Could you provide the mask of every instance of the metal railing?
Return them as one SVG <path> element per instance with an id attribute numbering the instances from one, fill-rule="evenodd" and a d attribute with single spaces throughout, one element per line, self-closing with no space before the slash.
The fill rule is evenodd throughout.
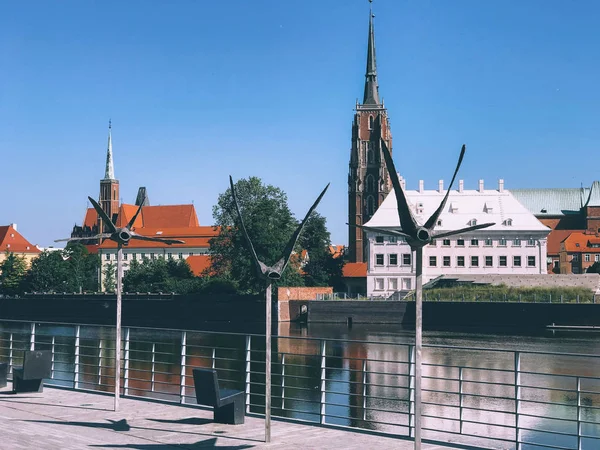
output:
<path id="1" fill-rule="evenodd" d="M 425 345 L 423 373 L 423 437 L 434 441 L 459 443 L 480 448 L 514 448 L 591 449 L 600 448 L 600 355 L 434 345 Z M 414 347 L 411 343 L 310 338 L 290 336 L 273 336 L 272 415 L 323 424 L 361 428 L 412 437 L 414 429 Z M 246 412 L 261 414 L 264 410 L 264 335 L 130 327 L 123 329 L 122 356 L 122 392 L 125 396 L 151 398 L 170 402 L 195 403 L 192 370 L 197 367 L 215 367 L 224 386 L 245 391 Z M 0 359 L 12 366 L 21 364 L 22 350 L 39 349 L 52 351 L 52 375 L 47 384 L 85 390 L 111 391 L 114 387 L 114 328 L 79 324 L 36 323 L 0 320 Z"/>
<path id="2" fill-rule="evenodd" d="M 491 292 L 475 292 L 466 294 L 446 293 L 435 292 L 429 293 L 424 289 L 423 296 L 423 301 L 436 302 L 491 302 L 514 303 L 597 303 L 597 296 L 590 292 L 590 295 L 558 295 L 539 293 L 510 293 L 510 294 Z M 391 301 L 414 301 L 414 290 L 412 291 L 397 291 L 390 295 L 386 296 L 381 296 L 373 295 L 369 296 L 358 294 L 335 293 L 329 294 L 317 294 L 316 300 L 351 300 L 372 301 L 376 300 L 380 301 L 384 300 Z"/>

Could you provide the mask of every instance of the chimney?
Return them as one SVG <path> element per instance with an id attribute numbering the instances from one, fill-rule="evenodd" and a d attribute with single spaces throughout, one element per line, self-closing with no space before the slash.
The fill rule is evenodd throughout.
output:
<path id="1" fill-rule="evenodd" d="M 405 179 L 401 176 L 399 178 L 401 188 L 404 190 L 406 190 L 406 183 Z"/>
<path id="2" fill-rule="evenodd" d="M 439 180 L 438 185 L 438 190 L 441 194 L 443 192 L 444 188 L 444 184 L 443 180 Z"/>
<path id="3" fill-rule="evenodd" d="M 481 193 L 483 193 L 484 189 L 484 181 L 485 180 L 481 179 L 479 181 L 479 186 L 478 191 Z"/>
<path id="4" fill-rule="evenodd" d="M 499 179 L 498 182 L 498 190 L 501 194 L 504 190 L 504 181 L 503 179 Z"/>
<path id="5" fill-rule="evenodd" d="M 17 231 L 17 224 L 15 223 L 11 223 L 10 226 L 11 227 L 16 231 Z"/>
<path id="6" fill-rule="evenodd" d="M 459 180 L 459 185 L 458 192 L 461 193 L 463 192 L 464 188 L 464 182 L 463 180 Z"/>
<path id="7" fill-rule="evenodd" d="M 419 192 L 422 193 L 423 193 L 424 189 L 424 182 L 423 180 L 419 180 Z"/>

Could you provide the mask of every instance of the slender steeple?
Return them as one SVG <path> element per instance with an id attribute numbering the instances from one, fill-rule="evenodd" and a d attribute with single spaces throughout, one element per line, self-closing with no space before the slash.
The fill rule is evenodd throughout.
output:
<path id="1" fill-rule="evenodd" d="M 109 119 L 108 141 L 107 152 L 105 172 L 104 180 L 115 180 L 114 171 L 114 167 L 112 149 L 111 125 L 111 122 Z"/>
<path id="2" fill-rule="evenodd" d="M 370 7 L 369 30 L 366 75 L 363 104 L 366 105 L 380 105 L 379 97 L 377 76 L 375 48 L 374 27 L 373 23 L 374 15 Z M 368 1 L 372 4 L 372 0 Z"/>

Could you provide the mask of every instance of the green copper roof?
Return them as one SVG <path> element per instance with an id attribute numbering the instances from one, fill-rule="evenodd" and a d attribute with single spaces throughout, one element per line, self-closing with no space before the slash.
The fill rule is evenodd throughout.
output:
<path id="1" fill-rule="evenodd" d="M 589 196 L 590 188 L 549 188 L 547 189 L 511 189 L 510 191 L 516 199 L 532 213 L 538 216 L 552 216 L 574 214 L 578 214 L 580 210 L 585 204 Z"/>

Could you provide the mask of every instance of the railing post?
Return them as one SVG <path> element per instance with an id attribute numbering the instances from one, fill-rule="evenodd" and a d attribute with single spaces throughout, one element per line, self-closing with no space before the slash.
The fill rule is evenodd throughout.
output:
<path id="1" fill-rule="evenodd" d="M 74 370 L 74 389 L 79 389 L 79 381 L 80 359 L 80 325 L 77 325 L 75 331 L 75 347 Z"/>
<path id="2" fill-rule="evenodd" d="M 282 359 L 281 366 L 282 364 L 281 377 L 281 382 L 282 402 L 282 409 L 285 409 L 285 359 L 286 355 L 284 352 L 282 355 Z"/>
<path id="3" fill-rule="evenodd" d="M 13 334 L 11 331 L 9 339 L 9 373 L 12 373 L 13 363 Z"/>
<path id="4" fill-rule="evenodd" d="M 326 358 L 326 341 L 322 340 L 320 348 L 321 347 L 320 351 L 321 359 L 320 384 L 320 423 L 325 425 L 326 421 Z"/>
<path id="5" fill-rule="evenodd" d="M 180 365 L 181 369 L 180 374 L 180 403 L 184 404 L 185 402 L 186 388 L 185 384 L 186 372 L 186 352 L 187 332 L 182 330 L 181 339 L 181 356 Z"/>
<path id="6" fill-rule="evenodd" d="M 576 378 L 577 386 L 577 449 L 582 450 L 582 434 L 581 409 L 582 404 L 581 393 L 581 380 L 579 376 Z"/>
<path id="7" fill-rule="evenodd" d="M 154 341 L 152 344 L 152 348 L 151 375 L 151 392 L 155 392 L 155 369 L 156 371 L 155 364 L 155 357 L 156 345 Z"/>
<path id="8" fill-rule="evenodd" d="M 215 369 L 216 367 L 216 348 L 213 348 L 212 351 L 212 369 Z"/>
<path id="9" fill-rule="evenodd" d="M 463 432 L 463 414 L 464 400 L 463 396 L 464 390 L 463 392 L 464 387 L 463 384 L 464 378 L 463 367 L 459 367 L 459 431 L 461 435 Z"/>
<path id="10" fill-rule="evenodd" d="M 250 413 L 250 404 L 251 382 L 251 336 L 247 335 L 245 339 L 246 340 L 245 368 L 245 399 L 246 413 Z"/>
<path id="11" fill-rule="evenodd" d="M 124 336 L 125 340 L 124 347 L 124 394 L 125 396 L 129 395 L 129 386 L 130 352 L 130 329 L 128 326 L 124 331 Z"/>
<path id="12" fill-rule="evenodd" d="M 367 372 L 368 369 L 367 364 L 367 360 L 365 359 L 363 360 L 362 369 L 363 374 L 362 378 L 363 390 L 362 389 L 363 405 L 363 420 L 367 420 L 367 397 L 368 393 L 367 388 L 368 379 Z"/>
<path id="13" fill-rule="evenodd" d="M 33 323 L 31 323 L 30 343 L 30 349 L 31 351 L 35 350 L 35 338 L 36 326 L 34 321 Z"/>
<path id="14" fill-rule="evenodd" d="M 520 369 L 521 361 L 520 352 L 516 351 L 514 355 L 514 378 L 515 400 L 515 450 L 521 450 L 520 436 L 519 427 L 519 420 L 520 398 L 521 391 L 520 386 L 520 377 L 521 379 Z"/>
<path id="15" fill-rule="evenodd" d="M 101 385 L 102 369 L 102 358 L 103 354 L 102 349 L 103 351 L 102 344 L 102 338 L 99 338 L 98 349 L 98 385 Z"/>
<path id="16" fill-rule="evenodd" d="M 52 380 L 54 378 L 55 366 L 55 337 L 53 334 L 52 338 L 51 347 L 51 376 Z"/>
<path id="17" fill-rule="evenodd" d="M 409 345 L 408 353 L 409 361 L 409 430 L 408 437 L 414 437 L 414 433 L 413 433 L 415 425 L 414 420 L 415 417 L 414 412 L 415 390 L 415 371 L 416 353 L 416 349 L 414 345 Z"/>

